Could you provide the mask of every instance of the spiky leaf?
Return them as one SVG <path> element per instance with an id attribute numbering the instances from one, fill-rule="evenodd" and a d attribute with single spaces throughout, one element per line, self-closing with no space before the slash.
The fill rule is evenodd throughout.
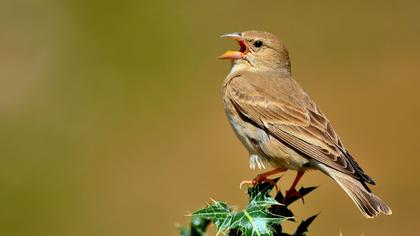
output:
<path id="1" fill-rule="evenodd" d="M 294 236 L 305 236 L 308 231 L 308 228 L 309 226 L 318 215 L 317 213 L 316 215 L 312 216 L 307 219 L 302 221 L 299 225 L 296 231 L 293 235 Z"/>
<path id="2" fill-rule="evenodd" d="M 202 209 L 198 211 L 193 214 L 193 217 L 196 217 L 205 219 L 209 220 L 215 224 L 217 226 L 218 230 L 218 235 L 220 232 L 224 232 L 229 228 L 233 214 L 229 206 L 225 203 L 221 202 L 213 201 L 213 204 L 208 205 L 207 207 Z"/>
<path id="3" fill-rule="evenodd" d="M 181 236 L 204 236 L 207 227 L 210 222 L 214 223 L 218 230 L 217 234 L 222 234 L 230 236 L 302 236 L 306 235 L 307 229 L 316 216 L 311 217 L 306 220 L 302 221 L 293 235 L 283 232 L 281 222 L 286 219 L 289 220 L 294 220 L 292 211 L 287 207 L 292 203 L 314 190 L 314 187 L 308 188 L 301 188 L 296 196 L 290 194 L 286 199 L 281 192 L 278 192 L 275 198 L 271 197 L 270 193 L 279 179 L 280 178 L 265 182 L 252 187 L 248 188 L 249 201 L 247 207 L 241 211 L 233 211 L 230 206 L 223 202 L 214 201 L 206 207 L 196 212 L 192 216 L 191 229 L 181 228 L 180 230 Z"/>
<path id="4" fill-rule="evenodd" d="M 275 205 L 281 205 L 276 200 L 269 195 L 269 193 L 272 189 L 273 185 L 264 183 L 255 187 L 249 188 L 248 192 L 250 197 L 250 200 L 246 209 L 238 212 L 233 212 L 227 204 L 220 202 L 214 201 L 213 204 L 209 205 L 205 208 L 198 211 L 193 214 L 193 217 L 198 217 L 210 220 L 218 227 L 218 233 L 226 233 L 229 229 L 233 231 L 235 230 L 240 232 L 244 235 L 257 236 L 269 236 L 273 235 L 274 230 L 273 226 L 280 223 L 285 217 L 274 214 L 268 211 L 268 208 Z"/>

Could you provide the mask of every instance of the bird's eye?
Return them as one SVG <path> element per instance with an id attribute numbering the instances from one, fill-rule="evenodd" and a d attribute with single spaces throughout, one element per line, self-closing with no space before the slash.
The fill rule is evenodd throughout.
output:
<path id="1" fill-rule="evenodd" d="M 258 40 L 254 42 L 254 46 L 258 48 L 260 48 L 263 44 L 263 42 L 259 40 Z"/>

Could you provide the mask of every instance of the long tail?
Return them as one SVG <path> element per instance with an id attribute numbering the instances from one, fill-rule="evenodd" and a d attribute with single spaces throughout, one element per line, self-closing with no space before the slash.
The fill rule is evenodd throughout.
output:
<path id="1" fill-rule="evenodd" d="M 319 164 L 320 169 L 325 173 L 331 177 L 337 182 L 353 201 L 359 209 L 363 215 L 367 218 L 372 218 L 381 215 L 381 214 L 390 215 L 392 214 L 390 207 L 383 201 L 378 197 L 366 189 L 359 180 L 355 179 L 352 177 L 322 164 Z"/>

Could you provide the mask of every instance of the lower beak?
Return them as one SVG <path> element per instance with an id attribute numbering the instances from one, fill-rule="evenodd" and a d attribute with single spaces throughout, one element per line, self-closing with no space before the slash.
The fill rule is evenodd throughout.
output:
<path id="1" fill-rule="evenodd" d="M 217 58 L 222 59 L 229 59 L 233 60 L 238 59 L 243 59 L 245 55 L 248 51 L 248 47 L 246 44 L 245 40 L 242 38 L 240 33 L 229 33 L 231 34 L 227 34 L 220 36 L 223 38 L 228 38 L 236 40 L 239 44 L 241 48 L 240 47 L 240 51 L 230 51 L 232 50 L 227 51 L 222 55 Z"/>
<path id="2" fill-rule="evenodd" d="M 238 51 L 234 51 L 228 50 L 230 51 L 227 51 L 217 58 L 220 59 L 233 59 L 231 60 L 238 59 L 242 59 L 244 55 L 242 55 L 244 54 Z"/>

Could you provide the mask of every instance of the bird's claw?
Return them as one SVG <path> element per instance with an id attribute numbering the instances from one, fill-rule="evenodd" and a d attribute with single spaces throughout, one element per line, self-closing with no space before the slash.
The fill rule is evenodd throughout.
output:
<path id="1" fill-rule="evenodd" d="M 244 180 L 240 182 L 240 184 L 239 188 L 242 189 L 242 186 L 245 185 L 254 185 L 254 181 L 252 180 Z"/>
<path id="2" fill-rule="evenodd" d="M 252 185 L 254 187 L 259 184 L 266 182 L 272 184 L 275 188 L 278 193 L 279 190 L 277 186 L 276 181 L 267 178 L 263 175 L 258 175 L 257 177 L 252 180 L 245 180 L 241 181 L 240 185 L 240 189 L 241 189 L 243 185 Z"/>

